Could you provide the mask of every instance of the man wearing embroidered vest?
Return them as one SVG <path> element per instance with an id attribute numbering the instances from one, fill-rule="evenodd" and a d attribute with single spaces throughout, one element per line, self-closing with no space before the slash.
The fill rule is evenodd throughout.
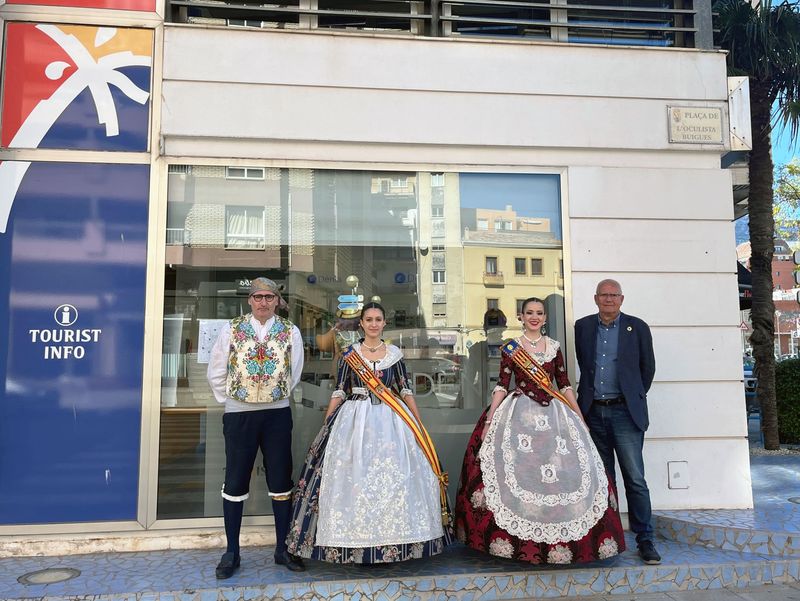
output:
<path id="1" fill-rule="evenodd" d="M 291 508 L 292 474 L 291 439 L 292 419 L 289 395 L 299 381 L 303 367 L 303 341 L 298 328 L 289 321 L 275 314 L 276 308 L 286 306 L 276 282 L 261 276 L 252 281 L 248 302 L 252 313 L 233 319 L 222 328 L 210 356 L 207 377 L 217 401 L 224 404 L 223 433 L 225 438 L 226 470 L 222 493 L 227 549 L 216 569 L 217 579 L 227 579 L 236 572 L 240 564 L 239 535 L 242 521 L 244 501 L 248 498 L 250 477 L 259 447 L 262 453 L 267 484 L 274 514 L 276 535 L 275 562 L 293 571 L 305 570 L 301 559 L 289 554 L 286 545 Z"/>
<path id="2" fill-rule="evenodd" d="M 578 403 L 609 476 L 615 478 L 615 452 L 625 486 L 630 528 L 635 533 L 640 557 L 646 564 L 660 564 L 661 558 L 655 548 L 650 495 L 645 476 L 643 454 L 644 435 L 649 425 L 647 394 L 653 381 L 656 368 L 652 337 L 649 326 L 642 319 L 620 312 L 624 298 L 620 283 L 612 279 L 605 279 L 598 283 L 594 300 L 599 312 L 582 318 L 575 322 L 575 340 L 577 361 L 581 372 L 578 389 Z"/>

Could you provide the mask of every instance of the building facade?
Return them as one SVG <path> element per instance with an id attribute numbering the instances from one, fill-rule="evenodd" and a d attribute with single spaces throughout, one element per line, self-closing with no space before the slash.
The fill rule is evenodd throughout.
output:
<path id="1" fill-rule="evenodd" d="M 349 7 L 317 1 L 251 8 L 201 0 L 98 0 L 97 4 L 16 0 L 0 6 L 4 34 L 0 225 L 0 302 L 8 315 L 0 366 L 5 385 L 0 434 L 0 534 L 219 527 L 223 460 L 221 414 L 204 379 L 209 347 L 222 323 L 244 311 L 248 279 L 264 274 L 283 284 L 289 310 L 307 342 L 304 374 L 293 398 L 296 465 L 319 427 L 332 383 L 333 355 L 316 343 L 330 329 L 341 295 L 381 298 L 388 311 L 387 337 L 404 349 L 422 413 L 451 475 L 458 473 L 466 441 L 496 379 L 498 342 L 518 332 L 517 306 L 528 295 L 545 299 L 551 335 L 562 341 L 574 380 L 573 320 L 594 311 L 593 288 L 605 276 L 622 281 L 626 311 L 646 319 L 653 329 L 658 368 L 650 399 L 651 424 L 644 453 L 655 508 L 751 507 L 736 293 L 731 176 L 719 161 L 731 148 L 725 56 L 711 47 L 710 3 L 654 9 L 581 7 L 405 2 Z M 262 475 L 257 468 L 247 511 L 255 524 L 270 524 Z"/>
<path id="2" fill-rule="evenodd" d="M 793 260 L 793 249 L 788 241 L 777 238 L 774 241 L 774 252 L 771 265 L 773 286 L 774 320 L 774 338 L 775 358 L 780 359 L 796 357 L 800 351 L 800 291 L 800 287 L 795 280 L 797 268 Z M 737 245 L 737 258 L 746 268 L 750 269 L 750 241 Z M 744 326 L 743 343 L 746 349 L 750 346 L 749 336 L 752 327 L 749 310 L 741 315 Z"/>

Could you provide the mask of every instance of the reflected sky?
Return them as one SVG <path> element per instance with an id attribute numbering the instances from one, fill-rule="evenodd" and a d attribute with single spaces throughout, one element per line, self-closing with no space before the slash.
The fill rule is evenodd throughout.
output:
<path id="1" fill-rule="evenodd" d="M 559 176 L 554 174 L 507 174 L 461 173 L 459 177 L 461 207 L 503 210 L 507 205 L 511 205 L 518 215 L 528 217 L 550 218 L 551 231 L 557 239 L 561 240 L 561 222 Z"/>

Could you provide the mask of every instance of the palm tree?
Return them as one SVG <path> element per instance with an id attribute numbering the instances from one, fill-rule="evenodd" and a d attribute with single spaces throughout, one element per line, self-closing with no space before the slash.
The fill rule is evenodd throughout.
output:
<path id="1" fill-rule="evenodd" d="M 796 137 L 800 123 L 800 14 L 796 5 L 786 2 L 773 6 L 770 0 L 717 0 L 713 8 L 717 14 L 718 44 L 728 52 L 727 62 L 730 75 L 749 75 L 753 146 L 749 160 L 750 192 L 748 202 L 753 292 L 751 316 L 753 327 L 751 339 L 758 381 L 757 394 L 761 407 L 765 449 L 779 449 L 779 443 L 775 388 L 774 327 L 773 285 L 771 266 L 773 254 L 774 223 L 773 216 L 773 165 L 771 155 L 771 134 L 774 126 L 789 127 L 792 138 Z"/>

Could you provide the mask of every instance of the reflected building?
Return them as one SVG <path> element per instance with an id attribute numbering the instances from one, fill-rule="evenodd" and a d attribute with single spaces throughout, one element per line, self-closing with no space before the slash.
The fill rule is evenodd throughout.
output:
<path id="1" fill-rule="evenodd" d="M 217 416 L 220 411 L 204 378 L 209 352 L 221 325 L 247 310 L 247 287 L 251 278 L 264 274 L 284 286 L 289 318 L 300 327 L 306 346 L 303 380 L 295 393 L 297 465 L 320 423 L 331 392 L 332 353 L 317 347 L 317 337 L 330 332 L 341 295 L 352 293 L 353 275 L 364 302 L 378 296 L 387 311 L 386 339 L 402 347 L 419 406 L 429 412 L 431 423 L 471 423 L 485 403 L 497 368 L 494 352 L 487 351 L 488 334 L 501 335 L 505 328 L 486 328 L 483 320 L 488 303 L 514 316 L 514 302 L 528 292 L 530 281 L 502 281 L 502 274 L 485 267 L 491 255 L 497 267 L 524 254 L 528 263 L 542 262 L 541 269 L 552 269 L 560 256 L 560 243 L 548 218 L 539 218 L 531 205 L 519 214 L 510 206 L 498 206 L 494 187 L 507 179 L 522 203 L 537 197 L 536 189 L 546 180 L 551 188 L 544 201 L 548 211 L 558 213 L 557 177 L 532 175 L 495 178 L 473 174 L 418 172 L 383 172 L 219 166 L 173 166 L 169 168 L 162 374 L 159 515 L 166 517 L 218 515 L 220 464 L 223 452 Z M 194 474 L 203 493 L 188 501 L 176 484 L 187 471 Z M 560 283 L 550 273 L 538 283 L 542 294 L 556 292 Z M 458 451 L 445 459 L 455 466 L 461 454 L 461 436 L 442 436 Z M 270 511 L 254 485 L 254 501 L 247 509 L 255 514 Z M 178 442 L 187 438 L 196 442 L 187 449 Z M 490 224 L 484 231 L 477 224 L 482 220 Z"/>

